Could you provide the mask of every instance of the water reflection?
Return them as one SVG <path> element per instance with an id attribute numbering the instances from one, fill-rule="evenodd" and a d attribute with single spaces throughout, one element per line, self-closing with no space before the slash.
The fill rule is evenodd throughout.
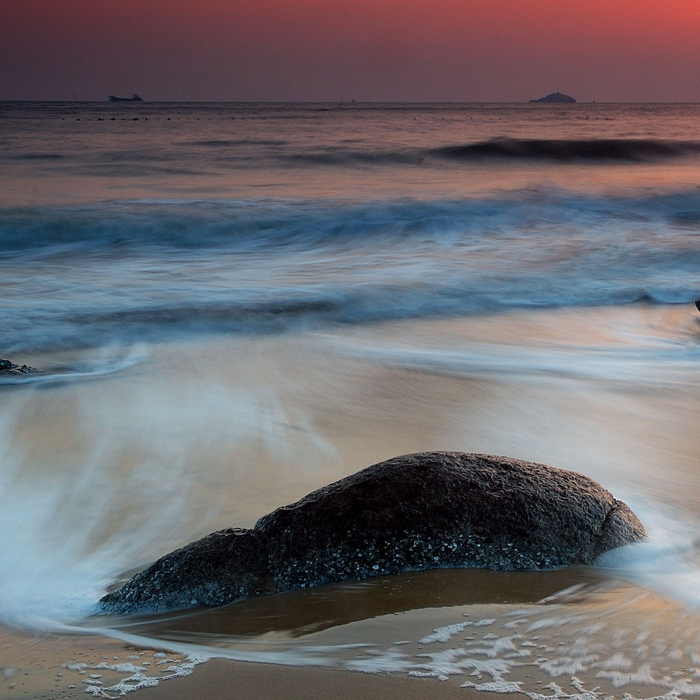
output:
<path id="1" fill-rule="evenodd" d="M 216 643 L 216 638 L 265 635 L 280 638 L 298 638 L 324 630 L 378 617 L 420 609 L 453 607 L 478 604 L 532 604 L 561 590 L 577 584 L 601 582 L 607 578 L 605 572 L 589 568 L 571 568 L 548 572 L 501 572 L 471 569 L 441 569 L 325 586 L 248 599 L 220 608 L 150 616 L 136 623 L 132 617 L 129 626 L 132 631 L 156 638 L 203 642 L 203 636 L 210 637 L 209 643 Z"/>

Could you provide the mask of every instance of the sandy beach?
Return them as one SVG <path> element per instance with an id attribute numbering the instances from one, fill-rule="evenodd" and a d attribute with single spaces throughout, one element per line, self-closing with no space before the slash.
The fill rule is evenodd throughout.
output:
<path id="1" fill-rule="evenodd" d="M 136 698 L 174 698 L 185 700 L 208 698 L 243 699 L 288 697 L 300 700 L 332 697 L 353 700 L 382 696 L 394 700 L 432 697 L 440 699 L 485 697 L 483 691 L 556 698 L 594 697 L 599 694 L 613 698 L 692 697 L 700 690 L 696 666 L 700 644 L 700 617 L 648 591 L 619 581 L 592 581 L 590 571 L 580 571 L 580 583 L 537 604 L 476 604 L 404 611 L 335 625 L 303 636 L 305 641 L 275 639 L 273 634 L 256 644 L 225 636 L 226 610 L 210 611 L 212 617 L 223 615 L 217 635 L 195 615 L 189 628 L 172 618 L 169 633 L 151 627 L 151 633 L 167 637 L 158 645 L 144 646 L 99 636 L 46 636 L 38 639 L 5 631 L 0 639 L 3 658 L 1 697 L 10 699 L 35 698 L 74 700 L 80 697 L 116 698 L 134 692 Z M 137 630 L 122 629 L 122 633 L 136 639 Z M 268 662 L 236 660 L 247 656 Z M 208 643 L 207 658 L 203 655 L 205 638 Z M 435 583 L 433 572 L 424 574 Z"/>
<path id="2" fill-rule="evenodd" d="M 37 374 L 0 376 L 0 698 L 10 698 L 222 697 L 444 697 L 520 692 L 535 700 L 686 700 L 700 694 L 700 568 L 697 505 L 700 500 L 700 318 L 693 302 L 700 297 L 700 153 L 698 104 L 366 103 L 338 93 L 335 104 L 156 102 L 139 86 L 101 87 L 102 102 L 3 102 L 0 197 L 0 358 L 43 370 Z M 100 597 L 167 553 L 223 527 L 249 527 L 266 514 L 372 464 L 410 452 L 459 451 L 513 457 L 585 474 L 632 508 L 650 539 L 601 560 L 598 567 L 522 573 L 443 569 L 339 583 L 233 602 L 220 608 L 120 616 L 98 614 Z M 382 534 L 382 516 L 353 525 L 360 552 L 364 533 Z M 144 102 L 108 103 L 106 90 L 143 93 Z M 410 519 L 425 518 L 413 493 L 402 500 Z"/>
<path id="3" fill-rule="evenodd" d="M 33 561 L 40 574 L 18 580 L 16 594 L 31 609 L 33 595 L 57 595 L 26 583 L 53 579 L 70 601 L 79 580 L 60 575 L 70 564 L 70 544 L 81 522 L 102 559 L 91 561 L 90 580 L 133 570 L 176 546 L 222 526 L 249 526 L 261 515 L 351 471 L 396 454 L 425 449 L 460 449 L 510 454 L 517 443 L 518 456 L 587 472 L 634 506 L 655 534 L 660 524 L 641 496 L 652 486 L 658 501 L 682 513 L 694 503 L 697 441 L 687 427 L 698 401 L 690 386 L 680 392 L 671 381 L 682 368 L 669 362 L 650 384 L 647 366 L 628 363 L 612 384 L 605 363 L 577 365 L 576 344 L 596 343 L 599 358 L 625 351 L 626 337 L 646 333 L 651 346 L 670 334 L 691 341 L 694 325 L 685 310 L 639 306 L 633 309 L 517 313 L 507 319 L 410 323 L 378 325 L 370 329 L 288 339 L 222 340 L 154 347 L 148 358 L 111 379 L 58 383 L 47 390 L 3 392 L 16 420 L 8 434 L 18 454 L 26 450 L 25 472 L 17 471 L 16 487 L 36 473 L 48 479 L 58 463 L 68 481 L 62 484 L 51 537 L 36 531 L 24 546 L 44 544 Z M 366 698 L 468 698 L 481 691 L 538 693 L 562 699 L 586 692 L 613 697 L 691 696 L 699 690 L 700 622 L 682 598 L 695 589 L 684 584 L 682 563 L 661 547 L 641 558 L 652 573 L 632 561 L 609 564 L 608 568 L 521 573 L 440 570 L 335 585 L 259 598 L 219 609 L 136 618 L 86 617 L 73 629 L 46 620 L 41 635 L 0 628 L 0 696 L 4 698 L 115 698 L 126 692 L 145 698 Z M 152 444 L 141 440 L 142 425 L 101 419 L 116 401 L 124 413 L 152 422 L 148 401 L 168 414 L 149 424 L 168 438 Z M 112 477 L 126 489 L 107 509 L 89 496 L 109 491 Z M 151 494 L 158 494 L 158 518 L 132 519 Z M 91 474 L 90 446 L 112 470 Z M 135 480 L 136 465 L 151 458 L 152 473 Z M 189 464 L 206 468 L 206 483 L 190 478 Z M 550 368 L 548 381 L 531 381 L 539 363 Z M 218 491 L 234 482 L 236 499 L 222 499 Z M 655 463 L 665 453 L 663 483 L 656 478 Z M 143 535 L 137 556 L 128 546 L 137 531 Z M 193 355 L 199 363 L 185 376 L 180 367 Z M 31 364 L 50 363 L 52 356 L 36 356 Z M 276 433 L 261 442 L 272 420 Z M 249 465 L 233 475 L 231 465 Z M 117 532 L 119 547 L 107 547 Z"/>
<path id="4" fill-rule="evenodd" d="M 195 670 L 192 675 L 170 685 L 145 690 L 141 696 L 145 699 L 171 698 L 181 700 L 197 697 L 203 700 L 220 698 L 224 700 L 250 699 L 275 700 L 281 696 L 295 700 L 325 700 L 329 698 L 340 700 L 372 700 L 379 697 L 389 700 L 423 700 L 427 698 L 472 700 L 479 694 L 452 683 L 440 683 L 432 679 L 408 678 L 386 674 L 368 674 L 320 669 L 305 669 L 253 664 L 243 664 L 217 660 Z"/>
<path id="5" fill-rule="evenodd" d="M 412 678 L 384 673 L 372 674 L 320 668 L 308 668 L 237 662 L 228 660 L 216 659 L 195 667 L 189 675 L 161 682 L 155 686 L 142 688 L 135 697 L 147 699 L 204 700 L 210 699 L 233 700 L 275 700 L 282 696 L 295 700 L 320 700 L 333 697 L 342 700 L 367 700 L 378 697 L 394 700 L 421 700 L 427 697 L 442 699 L 460 698 L 467 700 L 476 696 L 476 692 L 461 688 L 456 683 L 442 683 L 434 679 Z M 0 687 L 0 695 L 8 700 L 21 700 L 44 698 L 52 700 L 75 700 L 86 697 L 87 686 L 81 682 L 84 678 L 74 671 L 68 670 L 60 663 L 59 645 L 45 641 L 32 643 L 33 651 L 26 656 L 33 659 L 5 674 Z M 89 647 L 72 644 L 72 654 L 78 658 L 86 658 L 97 649 L 93 640 Z M 100 673 L 89 674 L 86 679 L 94 681 L 89 675 L 99 675 L 105 685 L 119 682 L 119 676 L 100 669 Z M 118 690 L 101 697 L 119 697 Z"/>

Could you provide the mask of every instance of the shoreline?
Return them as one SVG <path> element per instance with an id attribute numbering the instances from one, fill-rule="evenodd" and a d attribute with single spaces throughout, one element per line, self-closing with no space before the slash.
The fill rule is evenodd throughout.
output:
<path id="1" fill-rule="evenodd" d="M 200 700 L 277 700 L 282 696 L 290 700 L 373 700 L 380 698 L 387 700 L 451 700 L 458 697 L 464 700 L 473 700 L 479 695 L 478 691 L 461 687 L 453 682 L 441 682 L 433 678 L 408 677 L 386 673 L 371 674 L 337 669 L 308 668 L 234 662 L 220 659 L 215 659 L 195 669 L 191 675 L 174 683 L 145 689 L 140 697 L 144 700 L 186 700 L 193 698 Z"/>
<path id="2" fill-rule="evenodd" d="M 9 562 L 27 563 L 27 570 L 7 565 L 8 578 L 29 610 L 65 599 L 127 569 L 139 568 L 172 549 L 222 527 L 251 525 L 260 515 L 384 458 L 431 448 L 505 454 L 587 474 L 656 525 L 638 494 L 651 494 L 681 518 L 694 501 L 699 442 L 691 425 L 697 403 L 696 383 L 675 384 L 690 351 L 674 340 L 674 355 L 657 357 L 654 345 L 678 338 L 695 343 L 695 318 L 683 309 L 637 308 L 524 312 L 505 317 L 398 323 L 290 338 L 204 339 L 154 346 L 142 363 L 109 379 L 7 391 L 8 439 L 18 458 L 7 465 L 18 489 L 7 493 L 6 504 L 15 508 L 18 534 L 31 527 L 36 552 L 17 536 Z M 69 700 L 83 697 L 92 680 L 95 695 L 141 672 L 144 687 L 157 675 L 174 677 L 136 692 L 171 698 L 221 697 L 258 684 L 278 694 L 289 680 L 291 698 L 343 696 L 406 698 L 413 692 L 444 698 L 478 692 L 464 683 L 508 689 L 564 698 L 545 688 L 553 682 L 573 696 L 572 677 L 612 698 L 651 698 L 700 684 L 700 620 L 692 607 L 692 587 L 672 580 L 686 560 L 645 549 L 654 576 L 639 576 L 670 592 L 667 599 L 618 578 L 613 569 L 594 570 L 593 582 L 571 570 L 532 573 L 545 581 L 527 588 L 524 578 L 505 578 L 500 599 L 490 579 L 480 588 L 493 596 L 475 597 L 471 576 L 455 575 L 445 586 L 405 584 L 396 577 L 334 591 L 325 586 L 233 609 L 200 611 L 185 620 L 85 619 L 85 636 L 46 633 L 41 638 L 0 626 L 0 698 L 11 700 L 30 697 Z M 117 533 L 119 546 L 93 562 L 79 582 L 62 573 L 75 571 L 84 538 L 96 552 Z M 649 357 L 657 373 L 627 356 L 647 329 L 654 330 Z M 170 512 L 130 527 L 139 513 L 152 511 L 155 496 Z M 565 601 L 536 602 L 582 583 L 588 585 Z M 437 628 L 459 627 L 443 641 L 421 642 Z M 28 575 L 46 584 L 35 592 L 21 585 Z M 599 349 L 594 363 L 583 362 L 590 343 Z M 256 664 L 261 657 L 299 666 Z M 198 652 L 212 659 L 202 664 L 187 659 Z M 191 356 L 199 360 L 187 373 L 181 370 Z M 686 534 L 681 527 L 664 531 L 674 537 Z M 409 678 L 411 672 L 448 678 Z M 64 605 L 54 619 L 71 618 Z M 335 668 L 303 667 L 317 661 Z M 656 465 L 664 458 L 663 480 Z"/>
<path id="3" fill-rule="evenodd" d="M 606 698 L 625 700 L 685 697 L 700 694 L 700 671 L 696 668 L 700 647 L 700 615 L 638 586 L 612 579 L 579 584 L 536 603 L 512 604 L 487 603 L 392 612 L 281 640 L 264 633 L 253 640 L 192 630 L 189 637 L 173 627 L 149 638 L 127 625 L 110 637 L 98 634 L 33 637 L 0 629 L 0 695 L 5 699 L 40 698 L 75 700 L 88 694 L 109 700 L 136 692 L 135 698 L 190 700 L 271 700 L 283 694 L 293 700 L 360 700 L 381 697 L 391 700 L 474 698 L 487 692 L 572 700 Z"/>
<path id="4" fill-rule="evenodd" d="M 53 645 L 45 641 L 32 643 L 35 654 L 32 666 L 0 667 L 0 694 L 4 700 L 25 700 L 29 698 L 46 698 L 50 700 L 77 700 L 89 694 L 99 698 L 116 698 L 124 695 L 145 700 L 244 700 L 277 700 L 282 694 L 291 700 L 368 700 L 380 697 L 390 700 L 423 700 L 427 697 L 443 700 L 458 698 L 472 700 L 478 695 L 476 690 L 460 687 L 461 682 L 441 682 L 434 678 L 422 678 L 393 673 L 367 673 L 342 669 L 246 662 L 217 658 L 198 664 L 182 675 L 161 680 L 149 687 L 147 679 L 141 687 L 131 689 L 118 674 L 102 669 L 80 676 L 74 663 L 68 668 L 57 662 L 47 647 Z M 77 658 L 89 656 L 100 644 L 93 640 L 72 648 Z M 134 651 L 134 655 L 140 654 L 156 663 L 158 653 Z M 120 690 L 110 688 L 112 684 L 123 684 Z M 37 654 L 37 644 L 43 647 L 43 653 Z M 98 682 L 104 685 L 88 685 Z"/>

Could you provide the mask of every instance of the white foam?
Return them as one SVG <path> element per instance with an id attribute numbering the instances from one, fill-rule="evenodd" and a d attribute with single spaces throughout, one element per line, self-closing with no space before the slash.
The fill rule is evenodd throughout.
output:
<path id="1" fill-rule="evenodd" d="M 191 533 L 213 531 L 226 491 L 201 485 L 203 480 L 234 482 L 247 479 L 248 459 L 252 449 L 265 451 L 271 462 L 281 466 L 299 462 L 314 466 L 321 462 L 332 464 L 336 454 L 301 411 L 292 411 L 280 401 L 276 386 L 255 390 L 236 390 L 201 374 L 183 376 L 174 384 L 168 376 L 140 376 L 124 385 L 68 385 L 49 390 L 28 387 L 3 394 L 3 409 L 0 413 L 0 541 L 0 621 L 24 629 L 45 631 L 82 620 L 96 611 L 96 602 L 123 571 L 151 561 L 193 538 Z M 55 411 L 57 423 L 68 413 L 64 434 L 52 436 L 54 443 L 39 451 L 25 433 L 39 412 L 51 416 Z M 193 465 L 213 444 L 236 455 L 232 463 L 217 462 L 209 468 L 206 480 Z"/>
<path id="2" fill-rule="evenodd" d="M 406 655 L 396 649 L 389 649 L 382 653 L 378 653 L 374 650 L 370 650 L 371 655 L 367 658 L 356 659 L 345 662 L 344 666 L 349 670 L 358 671 L 368 673 L 395 672 L 409 672 L 412 666 Z"/>
<path id="3" fill-rule="evenodd" d="M 516 656 L 521 657 L 526 657 L 530 656 L 532 652 L 527 649 L 519 648 L 513 643 L 517 640 L 523 639 L 521 635 L 516 635 L 508 637 L 504 637 L 496 640 L 491 648 L 486 653 L 489 658 L 493 658 L 501 654 L 507 654 L 510 652 L 515 652 L 511 655 L 514 659 Z"/>
<path id="4" fill-rule="evenodd" d="M 341 668 L 374 672 L 395 672 L 447 682 L 456 677 L 471 676 L 460 686 L 486 692 L 506 693 L 521 692 L 536 700 L 601 700 L 618 697 L 614 692 L 621 688 L 649 687 L 662 690 L 658 697 L 667 700 L 680 697 L 700 695 L 700 670 L 694 667 L 700 647 L 700 616 L 694 617 L 649 593 L 628 587 L 616 589 L 604 586 L 578 590 L 577 615 L 571 615 L 567 607 L 554 602 L 532 606 L 525 618 L 529 624 L 544 621 L 543 626 L 557 632 L 549 645 L 539 633 L 495 634 L 495 630 L 506 630 L 513 617 L 509 611 L 496 618 L 485 628 L 470 627 L 471 637 L 464 640 L 462 622 L 435 628 L 432 634 L 400 647 L 367 650 L 366 658 L 341 662 Z M 625 700 L 638 700 L 626 689 Z M 540 656 L 533 659 L 532 650 L 539 647 Z M 434 650 L 424 651 L 425 639 Z M 552 678 L 565 679 L 559 684 L 551 682 Z M 614 647 L 626 641 L 625 650 Z M 659 629 L 657 616 L 664 621 Z M 544 694 L 537 686 L 551 691 Z M 565 687 L 568 678 L 572 687 Z M 542 626 L 533 624 L 535 631 Z"/>
<path id="5" fill-rule="evenodd" d="M 134 345 L 125 352 L 123 348 L 113 348 L 107 347 L 101 348 L 97 355 L 75 366 L 62 368 L 57 371 L 42 371 L 28 374 L 0 376 L 0 385 L 35 384 L 41 384 L 73 382 L 106 377 L 133 367 L 144 361 L 147 353 L 144 346 Z"/>
<path id="6" fill-rule="evenodd" d="M 496 618 L 486 618 L 488 619 L 483 619 L 476 621 L 473 623 L 475 627 L 481 627 L 493 625 L 496 620 L 494 619 Z"/>
<path id="7" fill-rule="evenodd" d="M 552 659 L 538 659 L 534 662 L 539 668 L 555 678 L 563 675 L 570 676 L 574 674 L 589 670 L 599 658 L 596 654 L 582 657 L 574 656 L 563 656 Z"/>
<path id="8" fill-rule="evenodd" d="M 467 651 L 462 649 L 447 649 L 442 651 L 426 654 L 419 654 L 418 658 L 422 660 L 416 665 L 418 669 L 437 677 L 444 677 L 452 675 L 459 675 L 469 670 L 473 675 L 481 676 L 483 674 L 491 676 L 494 681 L 503 681 L 503 675 L 511 671 L 519 663 L 504 659 L 476 659 L 469 656 Z M 430 659 L 425 662 L 421 659 Z"/>
<path id="9" fill-rule="evenodd" d="M 590 690 L 586 690 L 580 680 L 575 677 L 571 677 L 571 684 L 576 692 L 572 693 L 568 693 L 555 683 L 548 684 L 546 688 L 553 691 L 553 695 L 547 695 L 535 693 L 526 693 L 532 700 L 545 700 L 553 698 L 559 700 L 599 700 L 600 696 L 597 688 Z M 626 700 L 632 700 L 631 696 Z"/>
<path id="10" fill-rule="evenodd" d="M 627 671 L 631 668 L 633 664 L 632 660 L 628 658 L 622 653 L 617 653 L 607 659 L 596 663 L 596 667 L 608 671 Z"/>
<path id="11" fill-rule="evenodd" d="M 492 692 L 506 694 L 517 692 L 522 692 L 522 683 L 520 682 L 497 681 L 479 684 L 476 684 L 466 681 L 459 686 L 465 688 L 471 688 L 479 691 Z"/>
<path id="12" fill-rule="evenodd" d="M 615 688 L 620 688 L 630 684 L 641 685 L 658 685 L 663 683 L 663 679 L 654 674 L 649 665 L 645 664 L 630 672 L 610 670 L 609 671 L 603 670 L 596 674 L 598 678 L 606 678 L 610 680 Z"/>
<path id="13" fill-rule="evenodd" d="M 62 665 L 64 669 L 84 674 L 89 670 L 106 670 L 130 675 L 108 686 L 104 686 L 101 680 L 103 674 L 91 673 L 87 678 L 83 678 L 81 682 L 86 685 L 85 692 L 99 698 L 107 700 L 113 700 L 146 687 L 154 687 L 161 682 L 190 675 L 196 665 L 206 662 L 211 657 L 201 654 L 191 654 L 176 662 L 171 661 L 169 667 L 149 670 L 150 662 L 142 661 L 143 665 L 139 666 L 129 663 L 113 663 L 102 662 L 95 664 L 88 664 L 83 662 L 71 661 Z M 162 659 L 160 651 L 156 656 Z M 147 652 L 142 652 L 141 656 Z"/>
<path id="14" fill-rule="evenodd" d="M 434 629 L 432 633 L 418 640 L 422 644 L 427 644 L 437 642 L 444 642 L 448 641 L 453 637 L 463 631 L 468 626 L 473 624 L 469 621 Z"/>
<path id="15" fill-rule="evenodd" d="M 676 693 L 682 696 L 687 696 L 700 695 L 700 684 L 694 684 L 688 679 L 682 679 L 673 683 L 670 693 Z"/>

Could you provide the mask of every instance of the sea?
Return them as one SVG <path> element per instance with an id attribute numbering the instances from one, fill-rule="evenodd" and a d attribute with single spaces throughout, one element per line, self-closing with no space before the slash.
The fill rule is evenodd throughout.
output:
<path id="1" fill-rule="evenodd" d="M 186 674 L 211 658 L 425 676 L 483 691 L 528 693 L 531 698 L 674 698 L 700 695 L 700 316 L 693 302 L 700 297 L 700 104 L 605 104 L 163 103 L 0 102 L 0 357 L 42 371 L 0 377 L 0 696 L 19 696 L 28 650 L 55 644 L 56 685 L 108 699 Z M 105 592 L 168 552 L 219 528 L 252 526 L 259 517 L 347 474 L 396 455 L 427 450 L 454 450 L 511 456 L 585 473 L 630 505 L 648 529 L 648 541 L 604 556 L 597 566 L 523 573 L 439 569 L 244 600 L 220 609 L 133 616 L 101 616 L 96 603 Z M 97 660 L 71 656 L 71 643 L 88 638 L 104 654 Z"/>

